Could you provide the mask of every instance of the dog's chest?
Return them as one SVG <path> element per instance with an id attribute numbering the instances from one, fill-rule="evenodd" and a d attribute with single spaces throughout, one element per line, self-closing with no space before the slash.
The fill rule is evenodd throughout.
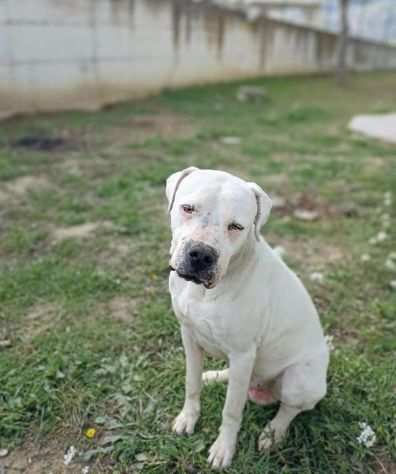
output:
<path id="1" fill-rule="evenodd" d="M 227 323 L 227 316 L 229 312 L 228 305 L 223 303 L 219 304 L 219 302 L 202 300 L 198 294 L 194 293 L 195 287 L 192 292 L 186 290 L 174 296 L 175 307 L 177 316 L 181 323 L 186 324 L 191 328 L 195 339 L 202 348 L 210 354 L 216 357 L 224 357 L 229 351 L 230 336 L 231 329 Z"/>

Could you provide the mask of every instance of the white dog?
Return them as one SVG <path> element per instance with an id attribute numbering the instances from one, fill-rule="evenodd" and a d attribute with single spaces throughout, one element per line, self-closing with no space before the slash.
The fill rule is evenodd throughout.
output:
<path id="1" fill-rule="evenodd" d="M 203 382 L 215 380 L 228 382 L 227 394 L 218 437 L 210 449 L 208 461 L 215 468 L 224 468 L 230 465 L 235 449 L 245 403 L 248 398 L 262 405 L 280 401 L 280 408 L 274 419 L 264 428 L 258 442 L 259 450 L 268 449 L 283 439 L 290 423 L 301 412 L 313 408 L 326 392 L 326 377 L 329 355 L 318 316 L 312 301 L 300 280 L 272 250 L 258 232 L 270 215 L 271 200 L 257 184 L 246 182 L 225 172 L 190 167 L 169 176 L 166 186 L 172 232 L 170 265 L 171 269 L 169 284 L 173 308 L 180 323 L 186 358 L 186 390 L 184 407 L 173 423 L 173 430 L 179 434 L 192 434 L 200 412 L 200 394 Z M 203 372 L 203 351 L 215 356 L 226 358 L 229 364 L 228 370 Z"/>

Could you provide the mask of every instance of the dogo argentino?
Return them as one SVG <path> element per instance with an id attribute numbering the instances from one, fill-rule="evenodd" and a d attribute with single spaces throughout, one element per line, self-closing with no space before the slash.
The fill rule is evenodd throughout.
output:
<path id="1" fill-rule="evenodd" d="M 245 181 L 225 172 L 191 167 L 170 175 L 166 184 L 172 234 L 169 287 L 174 311 L 179 321 L 186 359 L 186 382 L 184 407 L 173 423 L 173 430 L 179 434 L 192 434 L 200 413 L 200 394 L 203 383 L 213 381 L 228 381 L 227 393 L 218 437 L 210 448 L 208 461 L 215 468 L 224 468 L 230 465 L 234 454 L 243 411 L 247 398 L 263 405 L 279 401 L 280 406 L 276 416 L 264 429 L 258 440 L 259 450 L 267 450 L 283 439 L 290 423 L 300 412 L 311 409 L 326 395 L 326 376 L 329 359 L 329 353 L 315 307 L 301 281 L 274 252 L 260 235 L 260 229 L 270 215 L 271 200 L 257 184 Z M 203 352 L 227 359 L 229 366 L 227 370 L 203 372 Z"/>

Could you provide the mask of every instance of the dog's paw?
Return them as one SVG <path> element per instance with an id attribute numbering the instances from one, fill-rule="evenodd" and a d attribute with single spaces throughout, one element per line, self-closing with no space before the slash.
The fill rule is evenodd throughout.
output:
<path id="1" fill-rule="evenodd" d="M 216 440 L 212 445 L 209 451 L 208 463 L 215 469 L 223 469 L 227 467 L 231 464 L 232 459 L 235 452 L 236 439 L 232 436 L 228 436 L 220 433 Z"/>
<path id="2" fill-rule="evenodd" d="M 176 418 L 173 423 L 172 427 L 172 431 L 179 435 L 186 434 L 191 435 L 194 431 L 195 425 L 199 417 L 199 412 L 194 412 L 190 411 L 182 410 Z"/>

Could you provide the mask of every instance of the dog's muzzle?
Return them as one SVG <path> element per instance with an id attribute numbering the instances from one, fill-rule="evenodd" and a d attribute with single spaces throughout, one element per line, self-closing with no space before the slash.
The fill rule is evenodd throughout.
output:
<path id="1" fill-rule="evenodd" d="M 202 284 L 207 288 L 212 288 L 214 283 L 218 258 L 218 253 L 214 248 L 201 242 L 189 241 L 184 248 L 184 255 L 182 261 L 179 266 L 175 269 L 178 275 L 188 281 L 192 281 L 197 284 Z"/>

